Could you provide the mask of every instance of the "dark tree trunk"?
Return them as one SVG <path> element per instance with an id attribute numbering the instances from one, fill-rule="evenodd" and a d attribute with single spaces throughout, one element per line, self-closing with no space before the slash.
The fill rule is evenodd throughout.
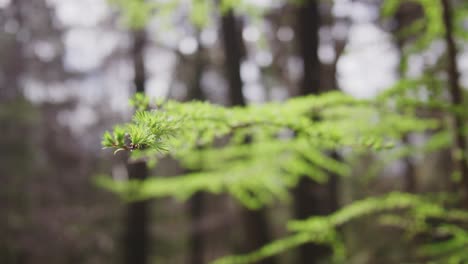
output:
<path id="1" fill-rule="evenodd" d="M 317 0 L 305 0 L 298 8 L 297 21 L 298 45 L 300 54 L 302 58 L 303 68 L 303 78 L 300 86 L 299 95 L 318 94 L 320 91 L 320 62 L 318 57 L 319 37 L 320 18 L 318 2 Z"/>
<path id="2" fill-rule="evenodd" d="M 405 68 L 402 63 L 404 55 L 403 52 L 403 48 L 408 39 L 398 36 L 398 32 L 407 26 L 411 25 L 414 21 L 420 18 L 423 14 L 420 4 L 410 2 L 406 2 L 401 4 L 398 10 L 395 15 L 396 25 L 394 32 L 396 40 L 396 45 L 399 51 L 400 59 L 400 65 L 398 69 L 398 73 L 401 79 L 405 77 Z M 414 163 L 410 157 L 405 157 L 403 161 L 404 161 L 406 169 L 404 175 L 404 190 L 408 192 L 417 192 L 417 181 L 415 175 L 416 171 Z M 410 144 L 409 136 L 408 134 L 403 136 L 403 140 L 405 144 Z"/>
<path id="3" fill-rule="evenodd" d="M 303 176 L 300 181 L 296 187 L 293 191 L 294 199 L 294 203 L 295 217 L 298 219 L 305 219 L 314 215 L 318 215 L 323 214 L 319 207 L 320 199 L 318 198 L 319 194 L 317 191 L 322 186 Z M 327 248 L 322 246 L 311 243 L 300 246 L 299 249 L 299 259 L 298 263 L 311 264 L 318 263 L 318 260 L 324 256 L 327 252 Z"/>
<path id="4" fill-rule="evenodd" d="M 450 0 L 441 0 L 443 7 L 443 17 L 445 28 L 445 41 L 447 49 L 447 72 L 449 80 L 449 90 L 453 106 L 458 107 L 462 107 L 464 102 L 463 93 L 459 81 L 460 76 L 457 64 L 457 49 L 453 33 L 453 17 L 451 4 Z M 466 156 L 466 150 L 467 144 L 465 136 L 462 131 L 464 124 L 464 120 L 458 113 L 454 113 L 454 140 L 452 154 L 452 159 L 454 163 L 454 170 L 460 173 L 462 184 L 461 191 L 463 195 L 463 201 L 464 207 L 468 207 L 468 166 Z"/>
<path id="5" fill-rule="evenodd" d="M 204 213 L 204 200 L 205 196 L 202 192 L 197 192 L 190 200 L 189 204 L 190 206 L 191 227 L 190 234 L 190 264 L 203 264 L 204 262 L 205 242 L 203 236 L 201 225 L 202 220 Z"/>
<path id="6" fill-rule="evenodd" d="M 246 237 L 245 246 L 249 252 L 258 249 L 271 241 L 271 236 L 269 228 L 269 224 L 267 220 L 267 209 L 263 208 L 256 210 L 251 210 L 243 208 L 242 211 L 242 216 Z M 276 263 L 276 259 L 272 257 L 259 261 L 255 263 L 262 264 L 272 264 Z"/>
<path id="7" fill-rule="evenodd" d="M 190 264 L 201 264 L 205 263 L 204 261 L 205 243 L 203 231 L 201 227 L 205 208 L 205 194 L 201 192 L 197 192 L 189 201 L 191 223 L 190 232 Z M 204 100 L 205 96 L 203 92 L 201 81 L 205 66 L 204 53 L 203 46 L 202 48 L 201 44 L 195 55 L 194 67 L 194 71 L 192 83 L 193 85 L 188 92 L 188 100 L 196 99 L 197 100 Z"/>
<path id="8" fill-rule="evenodd" d="M 192 83 L 193 85 L 189 91 L 188 90 L 188 94 L 187 99 L 190 100 L 194 99 L 197 100 L 205 100 L 206 98 L 202 88 L 202 82 L 201 82 L 205 68 L 206 64 L 204 57 L 204 54 L 205 50 L 201 45 L 200 40 L 198 37 L 199 47 L 195 55 L 194 62 L 194 71 Z"/>
<path id="9" fill-rule="evenodd" d="M 339 89 L 337 79 L 337 64 L 345 48 L 347 41 L 347 35 L 343 35 L 332 39 L 330 45 L 333 45 L 335 52 L 335 59 L 329 63 L 324 63 L 320 62 L 320 76 L 319 80 L 320 86 L 320 92 L 327 92 Z M 340 176 L 334 173 L 329 173 L 329 179 L 326 185 L 326 202 L 325 200 L 326 207 L 324 211 L 327 214 L 335 211 L 339 208 L 338 189 L 339 188 Z M 319 14 L 320 21 L 317 22 L 322 26 L 333 27 L 336 22 L 332 13 L 333 3 L 327 3 L 326 9 L 322 10 L 323 14 Z M 328 154 L 334 159 L 339 161 L 343 158 L 335 151 Z M 342 19 L 341 23 L 351 23 L 346 19 Z M 318 43 L 320 41 L 318 37 L 317 39 Z"/>
<path id="10" fill-rule="evenodd" d="M 296 26 L 298 47 L 303 63 L 303 78 L 299 88 L 299 95 L 317 94 L 320 93 L 321 82 L 320 78 L 321 72 L 321 64 L 318 55 L 320 18 L 318 1 L 314 0 L 306 0 L 298 6 Z M 330 211 L 328 207 L 337 202 L 333 200 L 324 201 L 323 198 L 328 197 L 330 193 L 336 193 L 336 180 L 334 177 L 326 186 L 321 186 L 307 177 L 302 177 L 297 186 L 293 191 L 294 199 L 295 218 L 304 219 L 316 215 L 324 214 Z M 307 264 L 315 264 L 329 252 L 329 248 L 312 243 L 308 243 L 299 248 L 299 253 L 300 263 Z"/>
<path id="11" fill-rule="evenodd" d="M 148 235 L 149 213 L 149 201 L 137 201 L 139 202 L 128 203 L 125 235 L 124 240 L 125 249 L 124 264 L 144 264 L 148 263 L 149 243 Z M 144 92 L 146 77 L 144 58 L 144 49 L 146 41 L 146 34 L 144 30 L 137 30 L 133 32 L 133 42 L 132 56 L 134 71 L 134 84 L 137 92 Z M 148 177 L 148 170 L 145 162 L 140 161 L 127 164 L 129 179 L 143 180 Z"/>
<path id="12" fill-rule="evenodd" d="M 404 190 L 407 192 L 415 193 L 417 190 L 416 169 L 413 161 L 410 156 L 408 156 L 403 159 L 406 169 L 405 168 L 404 179 Z M 412 143 L 410 141 L 409 138 L 409 134 L 405 134 L 403 138 L 403 142 L 408 145 Z"/>
<path id="13" fill-rule="evenodd" d="M 146 38 L 146 32 L 143 30 L 136 30 L 132 32 L 133 37 L 132 58 L 133 65 L 134 71 L 134 84 L 136 92 L 143 93 L 145 92 L 146 73 L 146 69 L 145 65 L 144 56 L 145 47 L 147 39 Z"/>
<path id="14" fill-rule="evenodd" d="M 242 82 L 240 74 L 240 67 L 242 56 L 242 46 L 241 27 L 238 26 L 238 22 L 231 9 L 222 18 L 222 28 L 223 42 L 225 54 L 225 60 L 226 74 L 228 82 L 230 101 L 231 105 L 245 105 L 245 101 L 242 90 Z"/>
<path id="15" fill-rule="evenodd" d="M 231 9 L 222 18 L 222 33 L 224 49 L 225 59 L 226 74 L 228 81 L 228 85 L 231 105 L 236 106 L 242 106 L 246 105 L 245 99 L 242 92 L 242 83 L 240 73 L 240 68 L 243 51 L 243 45 L 241 31 L 242 28 L 238 25 L 238 22 Z M 261 247 L 271 241 L 271 237 L 265 209 L 258 210 L 254 211 L 242 208 L 242 215 L 244 230 L 246 237 L 245 246 L 247 251 L 252 251 Z M 271 257 L 258 262 L 260 264 L 272 264 L 276 263 L 275 259 Z"/>
<path id="16" fill-rule="evenodd" d="M 25 59 L 23 53 L 23 44 L 19 39 L 16 34 L 4 34 L 2 41 L 3 49 L 9 51 L 3 54 L 6 55 L 0 65 L 0 69 L 2 72 L 2 79 L 0 82 L 1 87 L 0 92 L 0 102 L 9 102 L 18 99 L 22 97 L 20 86 L 20 80 L 24 70 L 24 65 Z M 22 10 L 23 1 L 19 0 L 11 0 L 10 6 L 13 19 L 17 23 L 19 27 L 18 31 L 24 26 Z"/>

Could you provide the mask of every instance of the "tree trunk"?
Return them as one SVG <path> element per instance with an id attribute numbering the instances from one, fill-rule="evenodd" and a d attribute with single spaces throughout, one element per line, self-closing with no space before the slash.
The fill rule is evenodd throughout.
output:
<path id="1" fill-rule="evenodd" d="M 3 48 L 8 52 L 3 54 L 8 56 L 3 58 L 3 61 L 0 65 L 0 69 L 2 72 L 2 79 L 0 82 L 2 88 L 0 90 L 0 102 L 10 102 L 20 98 L 23 96 L 20 88 L 20 80 L 24 70 L 24 63 L 25 59 L 23 53 L 23 43 L 19 39 L 16 34 L 4 34 L 2 41 Z M 18 31 L 24 26 L 22 10 L 23 1 L 19 0 L 11 0 L 10 6 L 13 19 L 18 25 Z"/>
<path id="2" fill-rule="evenodd" d="M 320 62 L 318 57 L 319 37 L 320 17 L 318 4 L 317 0 L 305 0 L 298 8 L 297 20 L 296 24 L 298 36 L 298 45 L 303 65 L 303 78 L 300 86 L 299 95 L 318 94 L 320 91 Z"/>
<path id="3" fill-rule="evenodd" d="M 204 201 L 205 195 L 200 192 L 195 193 L 189 201 L 191 222 L 190 233 L 190 264 L 203 264 L 204 262 L 205 243 L 203 237 L 201 225 L 204 209 Z"/>
<path id="4" fill-rule="evenodd" d="M 240 67 L 242 56 L 242 41 L 241 28 L 238 27 L 237 20 L 231 9 L 222 18 L 222 30 L 225 59 L 226 74 L 228 82 L 229 97 L 231 105 L 236 106 L 241 106 L 245 105 L 245 101 L 242 90 L 242 83 L 240 73 Z"/>
<path id="5" fill-rule="evenodd" d="M 298 38 L 297 42 L 303 65 L 303 78 L 299 88 L 299 95 L 317 94 L 320 93 L 321 82 L 320 78 L 321 72 L 321 64 L 318 55 L 320 18 L 318 1 L 314 0 L 306 0 L 298 6 L 297 14 L 296 29 Z M 304 219 L 316 215 L 327 213 L 327 206 L 323 204 L 321 198 L 328 196 L 331 192 L 335 193 L 336 183 L 335 179 L 331 180 L 326 186 L 321 186 L 307 177 L 302 177 L 295 189 L 293 189 L 295 217 L 299 219 Z M 307 264 L 315 264 L 329 252 L 328 248 L 317 244 L 309 243 L 299 247 L 299 255 L 300 263 Z"/>
<path id="6" fill-rule="evenodd" d="M 124 239 L 125 251 L 124 264 L 144 264 L 148 263 L 149 248 L 148 241 L 149 207 L 149 201 L 140 201 L 136 202 L 128 203 L 125 235 Z M 133 32 L 133 42 L 132 56 L 134 71 L 134 84 L 137 92 L 143 93 L 145 89 L 146 73 L 144 59 L 144 49 L 146 41 L 146 34 L 144 30 L 137 30 Z M 143 180 L 148 177 L 148 170 L 145 161 L 140 161 L 127 164 L 129 179 Z"/>
<path id="7" fill-rule="evenodd" d="M 403 48 L 405 44 L 408 40 L 397 35 L 401 30 L 410 25 L 416 20 L 422 17 L 424 14 L 420 5 L 416 3 L 408 2 L 401 4 L 398 10 L 395 15 L 396 25 L 394 32 L 396 40 L 395 42 L 397 47 L 399 51 L 400 59 L 400 65 L 398 69 L 398 73 L 401 78 L 405 78 L 405 72 L 404 67 L 401 62 L 403 61 L 404 54 L 403 53 Z M 416 169 L 413 160 L 408 156 L 403 159 L 406 169 L 404 175 L 404 190 L 407 192 L 417 192 L 417 180 L 415 175 Z M 402 141 L 406 144 L 410 144 L 409 134 L 405 134 Z"/>
<path id="8" fill-rule="evenodd" d="M 451 4 L 450 0 L 441 0 L 443 7 L 443 17 L 445 28 L 445 41 L 447 49 L 447 57 L 448 61 L 447 66 L 447 72 L 449 80 L 449 90 L 451 97 L 451 102 L 453 106 L 459 108 L 463 107 L 464 102 L 463 93 L 459 83 L 459 72 L 456 59 L 457 59 L 457 49 L 453 34 L 453 17 Z M 454 171 L 460 174 L 462 184 L 461 191 L 463 195 L 463 200 L 464 207 L 468 207 L 468 167 L 466 155 L 467 142 L 463 132 L 464 121 L 458 112 L 453 114 L 454 120 L 453 119 L 454 140 L 452 154 L 452 160 L 454 163 Z"/>
<path id="9" fill-rule="evenodd" d="M 240 73 L 240 68 L 243 51 L 243 45 L 241 31 L 241 27 L 238 26 L 238 22 L 231 9 L 222 18 L 222 33 L 224 49 L 225 59 L 226 75 L 228 80 L 228 84 L 230 100 L 231 105 L 236 106 L 245 106 L 246 104 L 244 96 L 242 92 L 242 83 Z M 244 230 L 246 237 L 245 246 L 247 251 L 252 251 L 258 249 L 264 245 L 271 241 L 271 236 L 268 223 L 266 216 L 266 210 L 264 209 L 254 211 L 242 208 L 242 215 Z M 258 262 L 261 264 L 272 264 L 276 263 L 275 258 L 271 257 Z"/>
<path id="10" fill-rule="evenodd" d="M 204 261 L 205 243 L 203 231 L 201 227 L 205 208 L 205 202 L 206 194 L 197 191 L 189 201 L 191 224 L 190 229 L 190 264 L 201 264 L 205 263 Z M 201 81 L 205 66 L 204 53 L 203 47 L 200 44 L 195 56 L 193 80 L 192 81 L 193 86 L 191 88 L 188 92 L 187 100 L 195 99 L 198 100 L 204 100 L 205 96 L 202 89 Z"/>

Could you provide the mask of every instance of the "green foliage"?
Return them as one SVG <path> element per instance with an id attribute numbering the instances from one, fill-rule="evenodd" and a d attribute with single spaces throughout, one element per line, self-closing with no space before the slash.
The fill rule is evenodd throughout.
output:
<path id="1" fill-rule="evenodd" d="M 155 160 L 166 155 L 175 159 L 192 172 L 172 177 L 159 176 L 143 181 L 115 181 L 105 175 L 96 179 L 97 184 L 118 194 L 127 201 L 169 196 L 184 200 L 197 192 L 228 193 L 246 207 L 256 209 L 279 200 L 287 202 L 290 198 L 289 190 L 295 186 L 301 177 L 309 177 L 320 183 L 326 182 L 330 173 L 346 176 L 350 175 L 351 167 L 346 158 L 352 154 L 373 152 L 382 159 L 369 167 L 368 173 L 375 173 L 387 164 L 412 155 L 419 155 L 450 148 L 453 143 L 453 134 L 447 121 L 455 115 L 468 117 L 464 106 L 455 106 L 448 100 L 444 80 L 439 74 L 444 68 L 442 55 L 434 65 L 430 65 L 418 76 L 406 77 L 409 56 L 427 51 L 435 41 L 442 39 L 445 32 L 440 1 L 426 0 L 413 0 L 425 11 L 423 17 L 396 34 L 398 38 L 407 39 L 402 48 L 401 79 L 392 87 L 373 100 L 358 100 L 337 92 L 291 99 L 285 102 L 229 108 L 203 102 L 180 103 L 173 101 L 151 103 L 149 99 L 137 94 L 131 103 L 137 110 L 131 122 L 123 124 L 104 134 L 102 145 L 117 151 L 130 151 L 133 159 Z M 423 236 L 423 245 L 415 254 L 418 259 L 430 260 L 434 263 L 463 263 L 468 261 L 466 250 L 468 235 L 464 228 L 468 221 L 467 213 L 453 208 L 452 199 L 402 193 L 391 193 L 382 197 L 373 197 L 352 203 L 332 214 L 299 221 L 290 221 L 288 225 L 291 234 L 248 254 L 223 258 L 214 263 L 250 263 L 281 253 L 309 242 L 328 245 L 334 252 L 332 262 L 345 263 L 347 246 L 339 229 L 343 226 L 370 216 L 379 216 L 374 224 L 400 228 L 407 231 L 407 239 L 415 239 L 419 244 Z M 180 1 L 126 1 L 112 0 L 119 5 L 130 23 L 135 27 L 143 27 L 152 13 L 169 14 L 180 5 Z M 214 6 L 210 1 L 192 0 L 188 17 L 198 27 L 206 25 Z M 262 11 L 245 1 L 222 0 L 218 7 L 221 13 L 232 9 L 257 17 Z M 462 3 L 454 12 L 455 32 L 458 39 L 468 39 L 464 25 L 468 16 L 466 5 Z M 392 17 L 404 0 L 386 0 L 381 10 L 386 17 Z M 402 142 L 409 133 L 417 133 L 425 138 L 423 142 L 415 146 Z M 345 154 L 343 161 L 329 158 L 331 151 Z"/>
<path id="2" fill-rule="evenodd" d="M 432 258 L 434 263 L 449 263 L 460 264 L 468 262 L 468 254 L 466 248 L 468 245 L 468 232 L 464 229 L 458 226 L 454 225 L 446 224 L 448 225 L 443 225 L 433 230 L 437 235 L 447 237 L 449 238 L 441 242 L 431 243 L 423 246 L 420 251 L 421 254 Z"/>
<path id="3" fill-rule="evenodd" d="M 115 6 L 121 11 L 124 22 L 128 27 L 135 29 L 140 29 L 146 26 L 149 21 L 156 14 L 168 24 L 172 26 L 171 15 L 178 9 L 182 10 L 187 13 L 188 20 L 195 26 L 201 28 L 207 26 L 211 21 L 211 17 L 216 14 L 222 15 L 231 9 L 254 18 L 258 18 L 264 13 L 264 7 L 258 6 L 247 0 L 236 1 L 230 0 L 223 0 L 219 1 L 209 0 L 193 0 L 189 1 L 177 0 L 108 0 L 111 4 Z"/>
<path id="4" fill-rule="evenodd" d="M 142 0 L 109 0 L 110 3 L 118 7 L 122 12 L 122 14 L 125 24 L 132 28 L 138 29 L 139 28 L 143 28 L 156 10 L 157 4 L 153 2 Z"/>
<path id="5" fill-rule="evenodd" d="M 288 190 L 296 185 L 300 177 L 308 176 L 318 182 L 326 182 L 329 172 L 344 176 L 349 174 L 351 168 L 343 161 L 338 161 L 329 157 L 326 152 L 344 149 L 353 149 L 357 151 L 387 149 L 400 140 L 402 134 L 412 131 L 421 131 L 437 128 L 438 123 L 430 119 L 417 119 L 410 115 L 396 114 L 386 108 L 384 104 L 377 105 L 370 101 L 358 100 L 338 92 L 317 96 L 310 96 L 291 99 L 284 103 L 271 103 L 246 107 L 227 108 L 203 102 L 182 103 L 171 101 L 158 104 L 157 109 L 136 112 L 131 122 L 104 134 L 103 146 L 120 150 L 129 150 L 140 158 L 157 154 L 171 156 L 179 160 L 186 168 L 198 171 L 178 177 L 159 177 L 139 183 L 115 182 L 103 179 L 99 181 L 101 185 L 120 194 L 127 199 L 145 199 L 151 197 L 172 196 L 185 199 L 198 191 L 208 191 L 214 193 L 228 192 L 247 207 L 255 209 L 272 202 L 277 198 L 284 200 L 289 199 Z M 247 139 L 250 144 L 243 144 Z"/>
<path id="6" fill-rule="evenodd" d="M 337 263 L 343 263 L 344 259 L 344 250 L 343 245 L 338 235 L 334 230 L 325 224 L 320 226 L 325 229 L 315 233 L 311 232 L 301 232 L 275 241 L 250 254 L 234 256 L 231 256 L 219 259 L 213 262 L 213 264 L 234 264 L 253 263 L 271 256 L 273 256 L 286 251 L 300 246 L 307 243 L 313 242 L 319 244 L 331 246 L 334 252 L 334 256 L 332 262 Z"/>
<path id="7" fill-rule="evenodd" d="M 425 244 L 418 253 L 422 257 L 438 258 L 445 255 L 451 261 L 442 263 L 462 263 L 467 260 L 466 247 L 468 243 L 468 233 L 452 222 L 468 223 L 468 212 L 455 209 L 446 209 L 444 203 L 448 202 L 446 197 L 427 197 L 405 193 L 394 192 L 380 197 L 372 197 L 357 201 L 327 216 L 318 216 L 303 220 L 290 221 L 287 228 L 293 233 L 286 237 L 273 242 L 252 253 L 244 255 L 226 257 L 213 262 L 217 264 L 234 264 L 253 263 L 264 258 L 284 252 L 292 248 L 311 242 L 329 245 L 334 251 L 332 263 L 344 263 L 347 255 L 345 243 L 339 235 L 338 229 L 354 221 L 367 217 L 381 215 L 379 223 L 385 226 L 396 226 L 409 230 L 413 237 L 419 234 L 428 234 L 432 240 L 442 234 L 449 237 L 441 242 Z M 431 226 L 435 220 L 442 221 L 435 227 Z M 400 225 L 406 222 L 405 226 Z"/>
<path id="8" fill-rule="evenodd" d="M 444 130 L 442 124 L 435 119 L 417 117 L 414 111 L 394 111 L 395 104 L 410 90 L 400 88 L 401 83 L 375 100 L 358 100 L 337 92 L 291 99 L 285 102 L 229 108 L 203 102 L 178 103 L 174 101 L 158 102 L 149 110 L 136 112 L 131 122 L 116 127 L 113 132 L 105 132 L 103 145 L 119 150 L 129 150 L 139 158 L 170 156 L 180 161 L 186 168 L 196 171 L 175 177 L 156 177 L 143 181 L 115 181 L 103 176 L 97 179 L 97 184 L 120 195 L 127 201 L 169 196 L 185 200 L 198 191 L 216 193 L 229 193 L 245 206 L 254 210 L 278 199 L 288 201 L 290 188 L 296 185 L 300 177 L 308 176 L 318 182 L 326 182 L 329 172 L 344 176 L 350 174 L 350 166 L 344 161 L 335 160 L 326 155 L 331 151 L 387 151 L 396 150 L 393 160 L 418 152 L 434 151 L 449 146 L 451 141 L 450 131 Z M 407 231 L 411 238 L 421 233 L 431 236 L 433 232 L 450 232 L 450 238 L 442 244 L 448 250 L 444 251 L 430 241 L 418 252 L 419 256 L 434 259 L 447 255 L 450 248 L 450 259 L 462 259 L 466 256 L 459 250 L 466 240 L 466 236 L 453 221 L 464 222 L 468 219 L 466 212 L 446 208 L 443 203 L 448 199 L 437 199 L 402 193 L 393 193 L 383 197 L 372 197 L 352 204 L 330 215 L 299 221 L 292 221 L 287 225 L 292 234 L 269 244 L 252 253 L 220 259 L 215 263 L 251 263 L 263 258 L 277 254 L 309 242 L 327 245 L 333 249 L 333 262 L 342 264 L 347 255 L 346 246 L 338 231 L 341 226 L 370 215 L 382 215 L 380 223 L 399 227 Z M 440 130 L 422 146 L 402 148 L 397 148 L 404 134 L 436 130 Z M 414 103 L 407 97 L 398 107 L 412 109 L 426 106 L 444 111 L 452 111 L 449 105 Z M 132 101 L 138 102 L 148 108 L 148 100 L 139 96 Z M 429 221 L 437 218 L 440 223 L 433 227 Z M 416 85 L 422 80 L 409 81 L 405 85 Z"/>
<path id="9" fill-rule="evenodd" d="M 134 107 L 137 111 L 143 111 L 149 109 L 150 101 L 150 99 L 142 93 L 136 93 L 132 99 L 130 99 L 130 105 Z"/>
<path id="10" fill-rule="evenodd" d="M 454 11 L 454 28 L 456 35 L 465 40 L 468 40 L 468 32 L 466 29 L 466 22 L 468 19 L 468 5 L 465 1 L 460 7 L 455 10 Z"/>
<path id="11" fill-rule="evenodd" d="M 402 4 L 410 2 L 418 4 L 423 9 L 423 17 L 414 21 L 413 23 L 402 28 L 400 32 L 396 32 L 396 38 L 406 40 L 402 48 L 402 55 L 401 66 L 404 72 L 406 72 L 408 65 L 408 56 L 416 54 L 428 50 L 435 41 L 443 39 L 445 31 L 442 12 L 443 12 L 442 4 L 441 0 L 387 0 L 383 2 L 381 12 L 384 17 L 389 18 L 394 17 L 399 8 Z M 464 3 L 457 4 L 457 2 L 453 0 L 455 8 L 453 10 L 453 18 L 455 37 L 461 40 L 465 40 L 468 39 L 468 35 L 465 24 L 468 18 L 468 6 Z"/>
<path id="12" fill-rule="evenodd" d="M 418 38 L 414 45 L 416 49 L 421 49 L 425 48 L 435 39 L 442 37 L 445 32 L 442 16 L 442 6 L 441 1 L 437 0 L 414 0 L 410 2 L 418 3 L 422 7 L 424 14 L 424 24 L 419 20 L 416 21 L 415 24 L 408 26 L 410 27 L 405 28 L 406 34 L 415 34 L 419 33 L 421 29 L 425 29 L 424 30 L 422 37 Z M 405 0 L 388 0 L 383 3 L 382 9 L 382 13 L 384 17 L 393 17 L 401 4 L 409 1 Z"/>

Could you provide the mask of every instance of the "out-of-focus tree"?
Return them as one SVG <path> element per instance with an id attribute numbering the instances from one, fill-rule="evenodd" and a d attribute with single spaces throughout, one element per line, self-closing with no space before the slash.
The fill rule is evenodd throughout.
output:
<path id="1" fill-rule="evenodd" d="M 126 219 L 125 239 L 124 248 L 125 252 L 124 263 L 128 264 L 132 263 L 137 264 L 146 264 L 149 260 L 149 223 L 150 219 L 149 214 L 150 210 L 149 205 L 150 201 L 138 201 L 128 204 Z M 134 76 L 133 81 L 136 93 L 144 94 L 147 80 L 146 74 L 145 57 L 146 38 L 147 38 L 145 29 L 135 29 L 131 32 L 133 42 L 131 54 Z M 145 180 L 148 176 L 148 169 L 145 161 L 132 161 L 130 160 L 128 164 L 128 175 L 129 179 Z"/>
<path id="2" fill-rule="evenodd" d="M 0 263 L 26 263 L 37 262 L 60 263 L 77 263 L 85 261 L 89 263 L 98 263 L 106 259 L 112 259 L 112 236 L 115 224 L 102 224 L 115 213 L 111 197 L 100 191 L 91 184 L 89 176 L 107 162 L 97 158 L 101 155 L 91 151 L 86 139 L 80 138 L 70 129 L 67 114 L 75 110 L 78 104 L 76 99 L 60 95 L 74 93 L 59 86 L 69 79 L 83 77 L 80 73 L 69 72 L 64 65 L 64 28 L 57 22 L 53 5 L 47 1 L 27 1 L 15 0 L 3 2 L 0 11 L 1 28 L 0 49 L 2 56 L 0 71 L 0 95 L 2 123 L 0 144 L 1 148 L 0 168 L 2 172 L 0 192 L 3 196 L 1 207 L 5 209 L 0 232 L 4 238 L 1 244 Z M 89 129 L 99 134 L 104 128 L 95 126 Z M 93 145 L 94 149 L 100 149 L 99 145 Z M 112 121 L 106 119 L 103 124 Z M 76 125 L 80 122 L 73 120 Z"/>
<path id="3" fill-rule="evenodd" d="M 242 90 L 243 86 L 240 73 L 244 47 L 242 39 L 242 27 L 240 22 L 236 17 L 233 10 L 229 9 L 222 17 L 221 25 L 225 60 L 225 66 L 228 85 L 230 104 L 233 106 L 246 106 L 246 101 Z M 265 208 L 256 210 L 242 209 L 242 215 L 245 235 L 245 239 L 244 243 L 247 251 L 251 251 L 264 245 L 271 241 L 271 236 Z M 269 258 L 258 263 L 269 264 L 275 263 L 274 258 Z M 246 144 L 248 144 L 248 135 L 246 139 Z"/>

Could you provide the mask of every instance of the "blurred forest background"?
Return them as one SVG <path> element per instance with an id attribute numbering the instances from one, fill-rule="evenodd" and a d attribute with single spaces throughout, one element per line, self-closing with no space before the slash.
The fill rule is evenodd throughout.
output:
<path id="1" fill-rule="evenodd" d="M 311 181 L 301 182 L 293 192 L 292 202 L 280 201 L 258 210 L 248 210 L 227 195 L 197 193 L 185 202 L 168 197 L 128 203 L 93 183 L 97 174 L 108 174 L 115 179 L 146 178 L 150 175 L 178 175 L 186 170 L 173 160 L 165 159 L 149 171 L 143 162 L 127 165 L 128 154 L 102 150 L 101 135 L 115 124 L 129 121 L 134 111 L 128 102 L 137 91 L 149 96 L 183 101 L 202 100 L 225 106 L 243 106 L 338 90 L 358 98 L 373 98 L 389 88 L 413 86 L 436 86 L 450 92 L 452 103 L 464 110 L 463 96 L 468 85 L 468 3 L 464 0 L 419 0 L 415 1 L 375 0 L 305 0 L 301 1 L 257 0 L 219 1 L 195 0 L 0 0 L 0 264 L 45 263 L 125 263 L 129 264 L 162 263 L 207 263 L 223 256 L 250 252 L 288 233 L 285 227 L 288 220 L 328 214 L 353 201 L 395 190 L 416 193 L 454 191 L 457 185 L 449 176 L 453 163 L 449 145 L 427 154 L 391 156 L 387 153 L 365 153 L 356 158 L 350 177 L 342 178 L 332 175 L 327 183 L 319 185 Z M 400 229 L 380 229 L 363 220 L 355 222 L 346 232 L 351 254 L 345 263 L 410 263 L 415 243 L 405 240 Z M 284 263 L 329 263 L 330 248 L 310 244 L 258 262 L 263 264 Z M 458 148 L 466 154 L 466 114 L 455 119 Z M 402 145 L 421 146 L 428 137 L 409 134 L 402 136 Z M 421 115 L 443 119 L 442 113 L 422 110 Z M 422 92 L 413 94 L 413 98 L 430 98 L 431 94 Z M 468 176 L 465 161 L 459 164 L 462 176 Z M 433 21 L 442 17 L 441 26 Z M 341 159 L 334 151 L 330 156 Z"/>

